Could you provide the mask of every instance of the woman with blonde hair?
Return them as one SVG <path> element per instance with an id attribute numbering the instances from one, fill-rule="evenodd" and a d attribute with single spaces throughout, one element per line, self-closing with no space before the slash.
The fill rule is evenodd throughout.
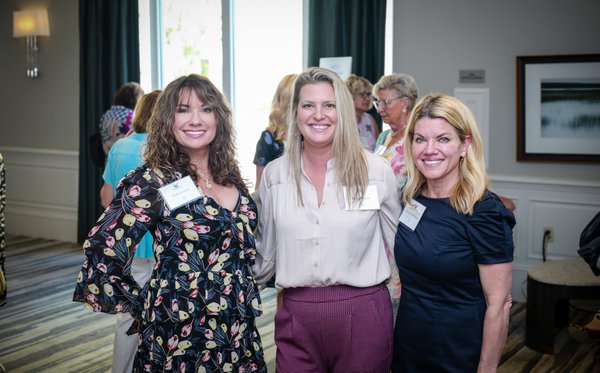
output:
<path id="1" fill-rule="evenodd" d="M 361 144 L 367 149 L 371 151 L 375 151 L 375 146 L 379 135 L 379 130 L 375 118 L 368 112 L 371 108 L 373 104 L 372 99 L 372 86 L 371 82 L 362 76 L 350 75 L 345 81 L 346 84 L 349 90 L 352 95 L 356 113 L 357 123 Z"/>
<path id="2" fill-rule="evenodd" d="M 488 372 L 496 370 L 506 341 L 511 301 L 512 263 L 514 250 L 512 232 L 515 222 L 514 216 L 491 190 L 484 163 L 482 142 L 472 113 L 459 99 L 440 93 L 433 93 L 422 98 L 415 107 L 406 128 L 405 159 L 408 178 L 402 194 L 403 211 L 397 231 L 394 250 L 402 284 L 402 297 L 399 304 L 395 328 L 393 372 L 440 371 Z"/>
<path id="3" fill-rule="evenodd" d="M 273 96 L 269 118 L 269 125 L 261 134 L 256 146 L 255 156 L 253 161 L 256 166 L 256 179 L 255 188 L 258 189 L 261 177 L 265 167 L 269 162 L 281 156 L 284 151 L 284 141 L 286 137 L 288 128 L 290 124 L 289 117 L 290 103 L 292 94 L 293 84 L 298 74 L 287 74 L 280 81 Z"/>
<path id="4" fill-rule="evenodd" d="M 263 283 L 276 274 L 275 287 L 283 290 L 283 301 L 275 316 L 276 367 L 280 372 L 389 372 L 391 359 L 392 311 L 390 297 L 385 284 L 390 276 L 390 265 L 384 249 L 384 242 L 391 247 L 400 210 L 400 197 L 393 172 L 386 162 L 363 148 L 359 139 L 353 102 L 349 91 L 338 75 L 327 69 L 312 67 L 300 74 L 295 83 L 291 111 L 294 125 L 289 129 L 286 153 L 266 166 L 258 192 L 262 204 L 257 235 L 257 257 L 253 270 L 258 282 Z"/>

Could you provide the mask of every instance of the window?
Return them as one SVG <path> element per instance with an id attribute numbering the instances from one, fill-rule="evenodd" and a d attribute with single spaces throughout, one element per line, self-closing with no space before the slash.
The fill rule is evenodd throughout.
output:
<path id="1" fill-rule="evenodd" d="M 140 38 L 141 84 L 145 91 L 164 88 L 170 81 L 184 74 L 197 73 L 206 76 L 228 96 L 234 111 L 234 121 L 237 131 L 237 143 L 238 157 L 243 177 L 255 182 L 255 168 L 252 161 L 257 140 L 267 124 L 271 100 L 279 81 L 284 75 L 303 70 L 303 0 L 254 0 L 250 1 L 222 0 L 140 0 Z"/>

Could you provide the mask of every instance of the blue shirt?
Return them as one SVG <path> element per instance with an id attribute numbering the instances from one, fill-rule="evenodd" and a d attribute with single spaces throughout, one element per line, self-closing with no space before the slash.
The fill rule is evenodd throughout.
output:
<path id="1" fill-rule="evenodd" d="M 131 135 L 116 141 L 110 149 L 107 162 L 103 174 L 103 178 L 106 183 L 112 186 L 116 195 L 117 186 L 119 181 L 130 171 L 136 168 L 142 164 L 142 146 L 145 142 L 147 134 L 133 133 Z M 134 257 L 143 258 L 149 258 L 154 257 L 152 246 L 153 240 L 151 233 L 147 232 L 139 243 Z"/>

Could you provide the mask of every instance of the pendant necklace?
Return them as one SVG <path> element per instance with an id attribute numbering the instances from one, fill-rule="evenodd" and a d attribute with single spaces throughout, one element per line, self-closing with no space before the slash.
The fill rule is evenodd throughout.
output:
<path id="1" fill-rule="evenodd" d="M 209 190 L 212 190 L 213 186 L 213 185 L 210 181 L 208 177 L 204 177 L 204 175 L 202 173 L 198 172 L 198 176 L 199 175 L 201 180 L 204 179 L 206 188 Z"/>

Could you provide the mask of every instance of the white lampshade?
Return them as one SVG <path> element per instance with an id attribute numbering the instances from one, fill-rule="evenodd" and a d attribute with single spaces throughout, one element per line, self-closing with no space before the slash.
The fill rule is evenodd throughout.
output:
<path id="1" fill-rule="evenodd" d="M 13 12 L 13 37 L 38 36 L 50 36 L 47 10 L 30 10 L 28 11 L 17 11 Z"/>

